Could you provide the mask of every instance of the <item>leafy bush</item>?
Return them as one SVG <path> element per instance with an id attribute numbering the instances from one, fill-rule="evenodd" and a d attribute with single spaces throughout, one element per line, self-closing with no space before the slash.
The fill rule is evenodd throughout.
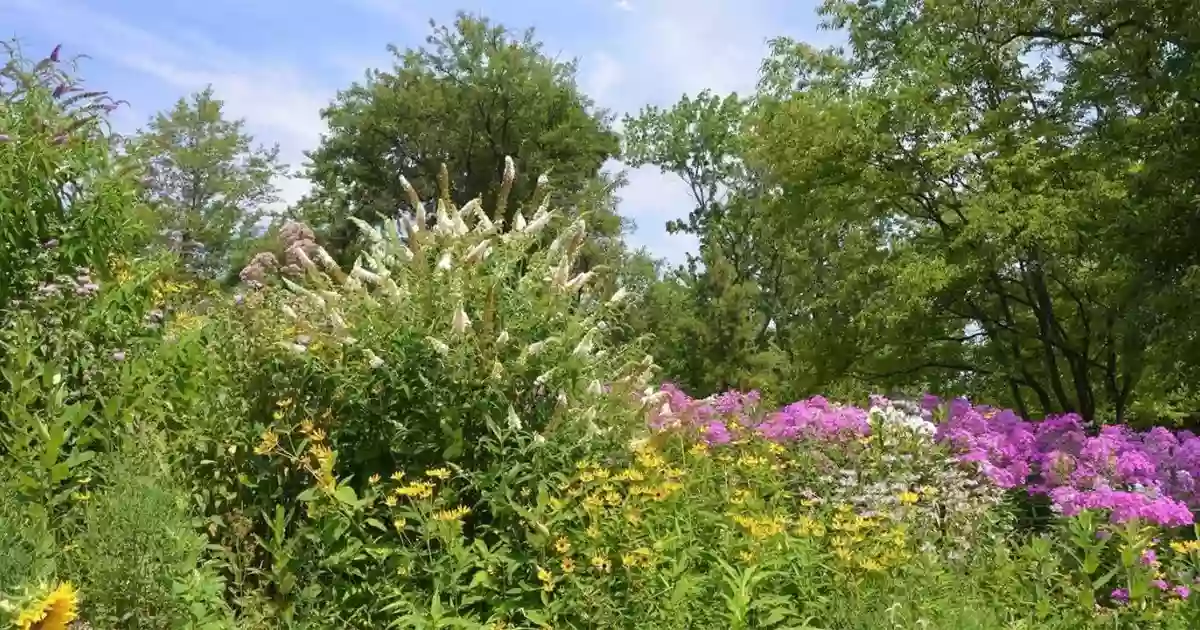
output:
<path id="1" fill-rule="evenodd" d="M 83 589 L 82 614 L 93 623 L 105 627 L 146 628 L 222 627 L 223 586 L 213 571 L 200 569 L 206 540 L 197 533 L 190 512 L 190 502 L 186 490 L 162 459 L 165 444 L 151 433 L 131 438 L 125 447 L 111 454 L 101 467 L 106 478 L 101 489 L 85 500 L 79 524 L 68 534 L 67 570 Z"/>
<path id="2" fill-rule="evenodd" d="M 137 182 L 120 165 L 105 126 L 106 115 L 117 106 L 104 92 L 84 90 L 59 57 L 59 48 L 35 64 L 27 60 L 13 42 L 4 44 L 9 60 L 0 72 L 0 267 L 6 271 L 0 279 L 0 306 L 7 308 L 11 301 L 33 297 L 36 285 L 55 273 L 69 273 L 77 267 L 105 270 L 111 253 L 122 251 L 136 242 Z"/>
<path id="3" fill-rule="evenodd" d="M 242 273 L 243 291 L 231 296 L 174 278 L 170 257 L 111 257 L 102 283 L 88 270 L 42 280 L 55 286 L 9 312 L 10 324 L 1 335 L 0 452 L 7 463 L 0 481 L 0 613 L 30 627 L 80 614 L 97 626 L 140 628 L 618 627 L 709 628 L 1186 628 L 1200 620 L 1200 606 L 1191 595 L 1200 555 L 1187 504 L 1193 435 L 1103 431 L 1096 437 L 1068 419 L 1032 425 L 1007 412 L 956 402 L 928 407 L 875 398 L 867 408 L 813 398 L 770 410 L 754 392 L 693 399 L 674 386 L 649 387 L 657 368 L 628 330 L 624 288 L 612 294 L 597 270 L 577 271 L 587 217 L 564 223 L 547 207 L 513 209 L 508 227 L 490 218 L 506 212 L 506 192 L 486 209 L 478 199 L 458 209 L 444 195 L 429 205 L 409 190 L 411 215 L 376 226 L 360 223 L 362 255 L 349 270 L 340 267 L 302 224 L 286 224 L 277 235 L 281 251 L 258 253 Z M 1168 518 L 1092 500 L 1096 497 L 1138 497 L 1173 510 Z M 1047 493 L 1056 512 L 1028 498 Z"/>

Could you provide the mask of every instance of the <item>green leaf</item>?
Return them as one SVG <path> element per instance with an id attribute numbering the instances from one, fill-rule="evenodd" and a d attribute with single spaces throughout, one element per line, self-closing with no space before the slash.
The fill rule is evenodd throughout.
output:
<path id="1" fill-rule="evenodd" d="M 347 485 L 339 485 L 334 493 L 334 497 L 343 504 L 352 505 L 356 505 L 358 500 L 357 496 L 353 488 Z"/>

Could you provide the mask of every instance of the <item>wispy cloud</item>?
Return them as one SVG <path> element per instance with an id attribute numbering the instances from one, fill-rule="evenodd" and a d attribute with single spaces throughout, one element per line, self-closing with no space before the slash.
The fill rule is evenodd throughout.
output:
<path id="1" fill-rule="evenodd" d="M 701 3 L 684 0 L 649 0 L 637 3 L 636 12 L 621 15 L 617 32 L 607 41 L 604 49 L 583 60 L 584 82 L 602 105 L 621 112 L 634 114 L 645 105 L 669 106 L 685 94 L 694 94 L 706 89 L 719 93 L 752 91 L 768 38 L 778 34 L 778 20 L 767 2 L 712 0 Z M 633 219 L 640 227 L 631 240 L 676 263 L 683 260 L 687 252 L 697 250 L 697 241 L 691 236 L 667 234 L 665 222 L 686 216 L 692 208 L 691 196 L 676 175 L 663 174 L 654 166 L 629 170 L 629 186 L 622 191 L 622 212 Z M 625 1 L 618 9 L 633 9 Z"/>
<path id="2" fill-rule="evenodd" d="M 282 158 L 294 168 L 301 164 L 304 152 L 317 144 L 325 128 L 318 111 L 329 102 L 334 92 L 286 61 L 239 53 L 219 45 L 197 32 L 178 32 L 162 35 L 79 4 L 60 2 L 49 5 L 34 1 L 4 0 L 20 13 L 25 24 L 31 24 L 87 53 L 98 61 L 113 64 L 122 70 L 168 87 L 174 98 L 212 85 L 230 117 L 246 119 L 249 130 L 259 142 L 279 143 Z M 278 181 L 286 201 L 294 201 L 307 192 L 308 182 L 293 178 Z M 126 131 L 144 124 L 149 114 L 139 107 L 135 112 L 143 115 L 135 120 L 128 112 L 113 121 Z"/>

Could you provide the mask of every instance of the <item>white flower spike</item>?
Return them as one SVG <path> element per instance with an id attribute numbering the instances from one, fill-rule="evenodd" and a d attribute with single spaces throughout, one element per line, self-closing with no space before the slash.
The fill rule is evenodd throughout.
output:
<path id="1" fill-rule="evenodd" d="M 455 310 L 455 312 L 452 318 L 451 328 L 457 334 L 462 334 L 471 328 L 471 321 L 461 306 Z"/>

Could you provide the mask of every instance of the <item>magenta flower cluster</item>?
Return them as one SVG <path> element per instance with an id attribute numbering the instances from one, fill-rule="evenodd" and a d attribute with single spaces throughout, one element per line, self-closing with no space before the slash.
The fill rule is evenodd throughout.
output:
<path id="1" fill-rule="evenodd" d="M 779 441 L 787 441 L 801 438 L 834 439 L 861 437 L 869 432 L 868 412 L 857 407 L 836 405 L 819 396 L 790 404 L 778 410 L 763 413 L 759 408 L 760 394 L 756 391 L 745 393 L 730 391 L 705 399 L 693 399 L 673 384 L 663 384 L 659 392 L 665 403 L 652 409 L 649 423 L 655 429 L 678 425 L 699 427 L 709 443 L 722 444 L 730 441 L 732 424 L 751 430 L 768 439 Z"/>
<path id="2" fill-rule="evenodd" d="M 977 462 L 984 474 L 1002 488 L 1024 488 L 1031 494 L 1046 494 L 1063 514 L 1070 516 L 1085 510 L 1105 510 L 1115 523 L 1138 519 L 1169 527 L 1193 524 L 1192 508 L 1200 507 L 1195 477 L 1200 474 L 1200 438 L 1187 431 L 1174 432 L 1160 426 L 1142 433 L 1120 425 L 1108 425 L 1089 431 L 1077 414 L 1065 414 L 1034 423 L 1020 418 L 1012 411 L 972 405 L 961 398 L 943 406 L 936 399 L 926 398 L 926 408 L 944 407 L 945 418 L 938 428 L 938 438 L 952 446 L 962 460 Z"/>
<path id="3" fill-rule="evenodd" d="M 1070 517 L 1084 510 L 1102 510 L 1118 523 L 1136 519 L 1168 527 L 1193 524 L 1192 508 L 1200 508 L 1200 491 L 1195 480 L 1200 476 L 1200 437 L 1186 431 L 1175 432 L 1159 427 L 1143 433 L 1112 425 L 1090 431 L 1076 414 L 1066 414 L 1031 423 L 1012 411 L 974 405 L 961 398 L 947 403 L 928 395 L 919 403 L 926 413 L 941 418 L 935 437 L 963 462 L 972 463 L 997 486 L 1049 497 L 1057 510 Z M 728 392 L 704 399 L 693 399 L 673 384 L 664 384 L 648 419 L 653 429 L 684 426 L 697 427 L 710 444 L 729 443 L 735 426 L 774 441 L 805 439 L 840 441 L 870 434 L 870 412 L 859 407 L 835 404 L 819 396 L 792 403 L 774 411 L 759 410 L 759 392 Z M 880 407 L 893 404 L 882 398 L 872 398 L 872 405 Z"/>

